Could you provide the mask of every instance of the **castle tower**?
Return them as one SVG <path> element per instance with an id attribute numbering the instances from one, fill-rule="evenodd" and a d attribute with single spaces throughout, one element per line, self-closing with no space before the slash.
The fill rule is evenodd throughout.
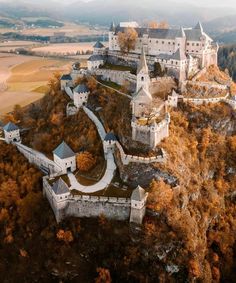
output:
<path id="1" fill-rule="evenodd" d="M 79 84 L 79 85 L 75 87 L 73 91 L 74 105 L 78 108 L 79 108 L 86 104 L 89 96 L 90 92 L 86 85 L 84 84 Z"/>
<path id="2" fill-rule="evenodd" d="M 150 84 L 150 80 L 148 67 L 147 65 L 145 53 L 144 48 L 143 46 L 141 55 L 140 60 L 137 71 L 137 79 L 136 92 L 138 92 L 142 87 L 147 91 L 149 91 Z"/>
<path id="3" fill-rule="evenodd" d="M 145 191 L 142 187 L 138 186 L 133 192 L 131 196 L 131 205 L 130 222 L 132 222 L 138 224 L 142 224 L 143 218 L 145 214 L 146 208 L 146 202 L 148 194 Z"/>
<path id="4" fill-rule="evenodd" d="M 114 40 L 113 42 L 113 38 L 115 34 L 115 30 L 116 28 L 114 22 L 112 22 L 109 30 L 109 50 L 113 50 L 114 46 L 113 45 Z"/>
<path id="5" fill-rule="evenodd" d="M 61 172 L 62 174 L 66 174 L 69 172 L 74 172 L 76 169 L 76 155 L 68 145 L 63 141 L 53 152 L 53 154 L 54 162 L 60 167 L 62 171 Z"/>
<path id="6" fill-rule="evenodd" d="M 8 124 L 3 127 L 4 132 L 4 136 L 7 143 L 17 142 L 21 142 L 20 134 L 20 130 L 14 123 L 10 122 Z"/>

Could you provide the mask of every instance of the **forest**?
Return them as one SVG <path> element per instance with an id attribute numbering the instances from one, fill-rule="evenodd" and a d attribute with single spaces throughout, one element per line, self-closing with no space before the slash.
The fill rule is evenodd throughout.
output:
<path id="1" fill-rule="evenodd" d="M 162 142 L 161 146 L 168 154 L 167 164 L 153 164 L 155 169 L 166 172 L 178 179 L 177 186 L 171 186 L 165 179 L 154 179 L 145 189 L 149 192 L 147 213 L 141 227 L 131 225 L 127 222 L 110 221 L 102 215 L 97 219 L 85 219 L 71 218 L 57 224 L 47 201 L 42 195 L 41 173 L 29 163 L 13 146 L 0 142 L 0 266 L 1 282 L 122 282 L 231 282 L 235 282 L 236 274 L 236 199 L 235 191 L 236 179 L 236 129 L 235 114 L 229 106 L 222 103 L 217 105 L 205 105 L 199 106 L 180 104 L 180 108 L 171 110 L 170 137 Z M 59 74 L 49 81 L 50 91 L 42 101 L 24 110 L 16 106 L 13 113 L 5 117 L 5 122 L 10 120 L 16 123 L 22 128 L 26 129 L 22 135 L 24 143 L 50 156 L 53 149 L 64 139 L 75 152 L 84 152 L 92 154 L 98 163 L 102 155 L 102 145 L 95 128 L 93 124 L 82 111 L 71 117 L 65 116 L 65 107 L 69 100 L 59 89 Z M 107 130 L 113 130 L 119 139 L 123 136 L 127 142 L 131 125 L 126 123 L 130 118 L 130 109 L 125 98 L 121 98 L 115 94 L 100 86 L 93 79 L 83 79 L 91 91 L 89 107 L 95 108 L 102 107 L 101 113 L 96 113 L 104 123 Z"/>
<path id="2" fill-rule="evenodd" d="M 220 47 L 218 54 L 218 63 L 221 69 L 223 70 L 227 69 L 234 80 L 235 82 L 236 80 L 236 44 L 230 44 L 232 45 L 227 45 Z"/>

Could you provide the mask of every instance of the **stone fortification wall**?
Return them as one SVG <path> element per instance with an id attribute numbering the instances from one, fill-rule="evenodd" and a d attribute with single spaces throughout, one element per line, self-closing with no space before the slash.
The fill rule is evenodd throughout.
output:
<path id="1" fill-rule="evenodd" d="M 120 154 L 121 160 L 124 165 L 128 165 L 131 162 L 138 163 L 142 163 L 147 164 L 154 163 L 156 162 L 161 163 L 166 161 L 166 154 L 162 149 L 162 154 L 152 157 L 144 157 L 138 156 L 128 155 L 124 152 L 123 148 L 119 142 L 116 142 L 117 149 L 118 149 Z"/>
<path id="2" fill-rule="evenodd" d="M 128 220 L 130 216 L 131 207 L 131 203 L 130 199 L 120 198 L 87 196 L 76 196 L 70 199 L 69 199 L 66 207 L 64 212 L 66 216 L 85 217 L 98 217 L 102 215 L 109 219 L 124 220 Z"/>
<path id="3" fill-rule="evenodd" d="M 41 153 L 26 146 L 20 143 L 15 143 L 16 146 L 19 151 L 20 152 L 27 158 L 29 162 L 35 165 L 45 173 L 47 173 L 51 175 L 53 174 L 54 175 L 59 173 L 63 170 L 51 160 Z"/>
<path id="4" fill-rule="evenodd" d="M 199 105 L 206 103 L 217 103 L 222 102 L 226 101 L 225 102 L 229 100 L 228 98 L 227 100 L 228 95 L 227 93 L 227 95 L 223 97 L 209 98 L 183 98 L 183 102 L 190 102 L 194 104 Z"/>
<path id="5" fill-rule="evenodd" d="M 125 81 L 129 81 L 131 85 L 132 89 L 135 89 L 136 83 L 136 79 L 137 81 L 136 75 L 130 73 L 130 71 L 108 70 L 110 69 L 94 69 L 93 72 L 96 76 L 101 76 L 102 78 L 102 80 L 109 81 L 109 80 L 116 83 L 120 85 L 123 85 Z"/>

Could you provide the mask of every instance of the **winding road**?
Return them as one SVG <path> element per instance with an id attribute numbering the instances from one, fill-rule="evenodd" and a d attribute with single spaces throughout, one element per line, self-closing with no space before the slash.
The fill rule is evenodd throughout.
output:
<path id="1" fill-rule="evenodd" d="M 70 172 L 69 174 L 68 172 L 68 177 L 71 185 L 70 189 L 78 190 L 78 191 L 86 193 L 92 193 L 103 190 L 110 184 L 114 176 L 115 170 L 116 170 L 116 166 L 114 158 L 112 151 L 108 151 L 107 155 L 104 152 L 104 156 L 107 161 L 107 165 L 105 173 L 100 181 L 93 185 L 89 186 L 85 186 L 79 183 L 74 174 Z M 84 105 L 83 109 L 84 111 L 92 121 L 93 121 L 97 128 L 99 134 L 102 141 L 104 141 L 106 134 L 106 132 L 102 124 L 94 113 L 86 107 Z"/>

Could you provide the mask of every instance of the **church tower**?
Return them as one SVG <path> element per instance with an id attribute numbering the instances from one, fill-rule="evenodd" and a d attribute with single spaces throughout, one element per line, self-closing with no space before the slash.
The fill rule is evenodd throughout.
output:
<path id="1" fill-rule="evenodd" d="M 149 92 L 150 81 L 149 72 L 146 60 L 145 51 L 144 53 L 144 48 L 142 48 L 142 52 L 141 55 L 140 60 L 137 71 L 137 81 L 136 92 L 139 92 L 140 89 L 143 88 L 147 91 Z"/>

